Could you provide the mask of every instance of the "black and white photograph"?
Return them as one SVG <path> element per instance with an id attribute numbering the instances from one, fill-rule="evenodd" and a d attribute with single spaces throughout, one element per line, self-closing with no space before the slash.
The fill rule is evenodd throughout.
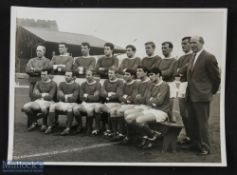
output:
<path id="1" fill-rule="evenodd" d="M 48 8 L 18 7 L 11 7 L 10 71 L 9 100 L 9 121 L 8 160 L 33 161 L 41 161 L 46 165 L 85 165 L 108 166 L 210 166 L 227 167 L 226 152 L 225 113 L 225 92 L 227 17 L 227 8 L 221 8 L 125 8 Z"/>

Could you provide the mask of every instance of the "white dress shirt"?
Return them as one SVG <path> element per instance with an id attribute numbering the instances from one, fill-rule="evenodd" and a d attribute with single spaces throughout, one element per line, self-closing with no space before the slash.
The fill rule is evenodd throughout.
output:
<path id="1" fill-rule="evenodd" d="M 204 49 L 202 49 L 196 53 L 193 64 L 192 68 L 194 68 L 195 64 L 197 60 L 197 59 Z M 195 54 L 195 53 L 194 52 L 194 54 Z"/>

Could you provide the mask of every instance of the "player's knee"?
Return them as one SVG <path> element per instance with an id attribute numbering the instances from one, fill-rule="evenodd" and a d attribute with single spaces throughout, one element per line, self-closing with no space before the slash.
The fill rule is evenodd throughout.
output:
<path id="1" fill-rule="evenodd" d="M 94 110 L 89 109 L 87 112 L 87 114 L 89 117 L 93 117 L 94 115 Z"/>
<path id="2" fill-rule="evenodd" d="M 73 110 L 74 115 L 80 115 L 80 106 L 76 106 L 74 108 L 73 106 L 72 112 Z"/>
<path id="3" fill-rule="evenodd" d="M 29 112 L 31 110 L 29 104 L 28 103 L 24 105 L 21 110 L 23 111 L 21 112 Z"/>
<path id="4" fill-rule="evenodd" d="M 130 116 L 129 115 L 130 113 L 131 115 L 130 110 L 128 110 L 124 112 L 124 117 Z"/>
<path id="5" fill-rule="evenodd" d="M 31 110 L 36 111 L 40 110 L 40 106 L 36 103 L 34 102 L 30 104 L 29 107 Z"/>
<path id="6" fill-rule="evenodd" d="M 117 116 L 116 112 L 112 111 L 110 113 L 110 117 L 112 118 L 117 117 Z"/>
<path id="7" fill-rule="evenodd" d="M 140 116 L 136 118 L 136 123 L 140 125 L 144 125 L 145 123 L 145 121 L 144 121 L 142 116 Z"/>
<path id="8" fill-rule="evenodd" d="M 54 104 L 50 105 L 49 110 L 51 112 L 55 112 L 56 108 L 56 106 L 57 105 Z"/>
<path id="9" fill-rule="evenodd" d="M 124 114 L 124 112 L 120 110 L 116 110 L 118 111 L 116 112 L 118 116 L 123 116 Z"/>
<path id="10" fill-rule="evenodd" d="M 47 114 L 48 112 L 48 108 L 47 107 L 43 107 L 42 106 L 41 111 L 43 114 Z"/>
<path id="11" fill-rule="evenodd" d="M 73 112 L 73 108 L 72 107 L 68 107 L 70 108 L 67 108 L 66 112 L 68 113 L 72 113 Z"/>
<path id="12" fill-rule="evenodd" d="M 124 117 L 127 117 L 129 113 L 129 111 L 125 111 L 124 113 Z"/>
<path id="13" fill-rule="evenodd" d="M 96 113 L 100 113 L 102 111 L 101 106 L 95 106 L 95 111 Z"/>
<path id="14" fill-rule="evenodd" d="M 128 123 L 133 123 L 134 121 L 134 115 L 131 114 L 125 117 L 125 121 Z"/>

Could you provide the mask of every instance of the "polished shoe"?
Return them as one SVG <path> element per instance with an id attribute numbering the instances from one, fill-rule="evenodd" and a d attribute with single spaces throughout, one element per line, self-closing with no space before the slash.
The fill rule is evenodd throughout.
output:
<path id="1" fill-rule="evenodd" d="M 98 136 L 99 134 L 99 130 L 93 130 L 91 134 L 93 136 Z"/>
<path id="2" fill-rule="evenodd" d="M 113 133 L 109 130 L 106 130 L 103 134 L 103 135 L 105 138 L 109 138 L 113 137 Z"/>
<path id="3" fill-rule="evenodd" d="M 206 150 L 201 150 L 201 151 L 196 154 L 200 156 L 205 156 L 210 154 L 210 152 Z"/>
<path id="4" fill-rule="evenodd" d="M 45 131 L 45 132 L 43 133 L 48 134 L 52 133 L 52 127 L 48 127 Z"/>
<path id="5" fill-rule="evenodd" d="M 143 136 L 142 138 L 142 142 L 141 140 L 140 144 L 137 145 L 137 147 L 141 148 L 146 144 L 148 137 L 147 136 Z"/>
<path id="6" fill-rule="evenodd" d="M 151 138 L 146 138 L 150 141 L 155 141 L 160 138 L 162 138 L 162 134 L 160 132 L 154 131 L 154 136 Z"/>
<path id="7" fill-rule="evenodd" d="M 38 125 L 38 123 L 36 122 L 34 123 L 32 123 L 30 127 L 29 126 L 28 131 L 32 131 L 36 129 Z"/>
<path id="8" fill-rule="evenodd" d="M 145 144 L 145 145 L 141 148 L 145 150 L 150 149 L 154 147 L 154 142 L 149 140 L 147 140 Z"/>
<path id="9" fill-rule="evenodd" d="M 70 134 L 70 130 L 68 129 L 64 129 L 60 134 L 61 136 L 65 136 Z"/>

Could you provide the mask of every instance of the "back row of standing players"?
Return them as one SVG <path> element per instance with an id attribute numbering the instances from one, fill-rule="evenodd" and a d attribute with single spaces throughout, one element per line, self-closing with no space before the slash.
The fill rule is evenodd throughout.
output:
<path id="1" fill-rule="evenodd" d="M 190 47 L 190 37 L 186 37 L 182 39 L 182 47 L 185 55 L 177 60 L 171 56 L 173 46 L 171 42 L 166 42 L 162 43 L 162 50 L 164 57 L 163 59 L 154 54 L 156 45 L 152 42 L 145 43 L 147 57 L 141 59 L 135 56 L 136 48 L 132 45 L 128 45 L 126 48 L 128 58 L 124 59 L 118 68 L 118 58 L 113 56 L 114 45 L 110 43 L 104 44 L 104 50 L 105 56 L 98 59 L 97 64 L 95 58 L 89 55 L 90 47 L 89 43 L 82 43 L 81 46 L 82 57 L 75 58 L 75 63 L 72 57 L 67 54 L 67 46 L 64 42 L 59 44 L 60 56 L 54 56 L 51 61 L 44 57 L 45 47 L 41 45 L 37 46 L 37 57 L 30 59 L 26 67 L 26 71 L 30 76 L 30 96 L 32 101 L 24 105 L 23 110 L 31 120 L 31 124 L 29 130 L 35 129 L 37 125 L 35 113 L 41 112 L 45 115 L 41 129 L 47 134 L 51 133 L 55 124 L 55 113 L 60 112 L 67 114 L 68 118 L 66 128 L 60 135 L 68 135 L 71 131 L 72 122 L 74 117 L 78 123 L 76 132 L 80 132 L 82 128 L 81 115 L 87 114 L 87 133 L 96 135 L 104 131 L 105 135 L 112 136 L 112 140 L 118 140 L 123 139 L 124 143 L 131 139 L 130 134 L 135 127 L 142 132 L 143 138 L 140 145 L 145 148 L 152 148 L 152 142 L 160 136 L 160 133 L 154 131 L 149 128 L 148 122 L 160 122 L 166 120 L 171 112 L 169 98 L 169 87 L 166 82 L 170 82 L 174 80 L 174 76 L 180 76 L 182 81 L 186 81 L 186 71 L 188 63 L 193 56 Z M 53 72 L 53 74 L 65 75 L 65 82 L 61 82 L 58 88 L 55 82 L 50 79 L 47 72 Z M 74 80 L 74 75 L 80 76 L 86 74 L 86 81 L 82 83 L 81 88 Z M 102 87 L 99 81 L 94 80 L 95 74 L 106 79 Z M 117 74 L 124 74 L 124 82 L 117 78 Z M 95 117 L 95 127 L 93 131 L 92 124 Z M 57 92 L 57 100 L 53 99 Z M 136 77 L 142 81 L 135 81 Z M 40 74 L 42 80 L 39 82 Z M 105 117 L 104 113 L 110 115 Z M 104 126 L 107 122 L 107 127 Z"/>

